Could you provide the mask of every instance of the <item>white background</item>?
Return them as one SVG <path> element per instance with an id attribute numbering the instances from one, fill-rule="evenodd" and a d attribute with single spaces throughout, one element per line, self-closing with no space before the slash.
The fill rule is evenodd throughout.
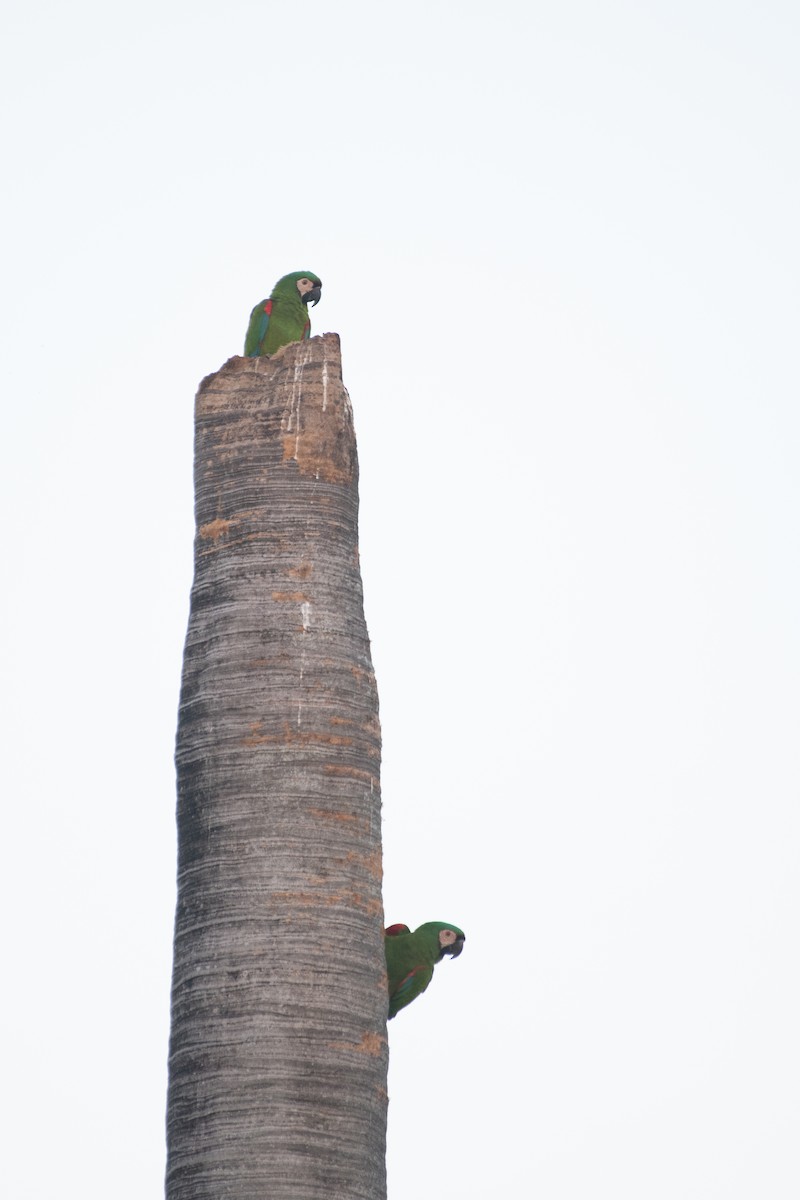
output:
<path id="1" fill-rule="evenodd" d="M 5 118 L 2 330 L 3 707 L 5 1136 L 0 1185 L 12 1200 L 134 1200 L 161 1195 L 175 857 L 173 739 L 192 564 L 192 411 L 198 381 L 241 350 L 249 310 L 286 271 L 312 269 L 325 283 L 313 331 L 338 331 L 359 440 L 364 601 L 381 696 L 387 921 L 453 920 L 468 932 L 464 955 L 442 964 L 428 993 L 391 1023 L 389 1196 L 471 1200 L 500 1196 L 546 1200 L 795 1200 L 800 1191 L 798 1136 L 798 423 L 798 10 L 792 2 L 534 3 L 410 0 L 403 5 L 145 0 L 136 5 L 39 2 L 4 18 L 0 59 Z"/>

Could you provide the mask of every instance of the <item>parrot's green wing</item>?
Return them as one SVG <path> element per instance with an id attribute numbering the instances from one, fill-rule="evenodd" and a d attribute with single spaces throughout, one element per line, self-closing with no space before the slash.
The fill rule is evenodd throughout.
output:
<path id="1" fill-rule="evenodd" d="M 398 984 L 390 995 L 389 1004 L 389 1019 L 393 1018 L 399 1010 L 408 1005 L 427 988 L 433 977 L 433 966 L 421 965 L 411 970 Z"/>
<path id="2" fill-rule="evenodd" d="M 251 313 L 248 329 L 246 334 L 244 351 L 246 356 L 253 357 L 257 356 L 263 352 L 261 348 L 269 327 L 272 301 L 268 299 L 261 302 L 254 307 Z"/>

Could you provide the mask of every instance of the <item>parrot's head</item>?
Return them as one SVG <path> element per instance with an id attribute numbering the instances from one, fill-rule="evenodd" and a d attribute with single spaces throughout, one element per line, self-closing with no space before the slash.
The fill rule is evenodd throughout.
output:
<path id="1" fill-rule="evenodd" d="M 321 297 L 321 280 L 312 273 L 307 271 L 298 271 L 282 277 L 274 287 L 271 298 L 275 298 L 278 295 L 289 296 L 296 292 L 304 304 L 316 305 Z"/>
<path id="2" fill-rule="evenodd" d="M 462 951 L 465 940 L 465 934 L 460 928 L 451 923 L 439 922 L 429 922 L 415 930 L 416 934 L 425 931 L 430 937 L 435 937 L 438 950 L 436 961 L 440 961 L 446 954 L 456 958 Z"/>

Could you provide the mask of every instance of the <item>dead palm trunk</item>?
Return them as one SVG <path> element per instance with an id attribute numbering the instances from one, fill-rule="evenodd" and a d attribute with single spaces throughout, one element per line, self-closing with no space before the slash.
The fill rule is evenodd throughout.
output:
<path id="1" fill-rule="evenodd" d="M 378 702 L 363 611 L 357 540 L 357 461 L 350 403 L 342 382 L 338 337 L 332 334 L 288 346 L 270 359 L 234 358 L 201 385 L 196 402 L 196 515 L 195 574 L 184 662 L 177 744 L 179 862 L 169 1070 L 167 1200 L 379 1200 L 385 1196 L 386 1048 L 382 933 Z"/>

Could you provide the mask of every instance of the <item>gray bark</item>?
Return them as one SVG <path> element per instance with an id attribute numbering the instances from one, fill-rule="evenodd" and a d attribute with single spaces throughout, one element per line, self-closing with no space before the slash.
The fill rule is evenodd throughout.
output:
<path id="1" fill-rule="evenodd" d="M 179 851 L 169 1070 L 167 1200 L 381 1200 L 385 1195 L 386 1078 L 388 1061 L 382 927 L 378 701 L 364 617 L 357 542 L 358 472 L 351 406 L 342 382 L 338 336 L 328 334 L 284 348 L 271 358 L 235 358 L 201 384 L 196 401 L 196 513 L 195 570 L 184 662 L 176 752 Z"/>

